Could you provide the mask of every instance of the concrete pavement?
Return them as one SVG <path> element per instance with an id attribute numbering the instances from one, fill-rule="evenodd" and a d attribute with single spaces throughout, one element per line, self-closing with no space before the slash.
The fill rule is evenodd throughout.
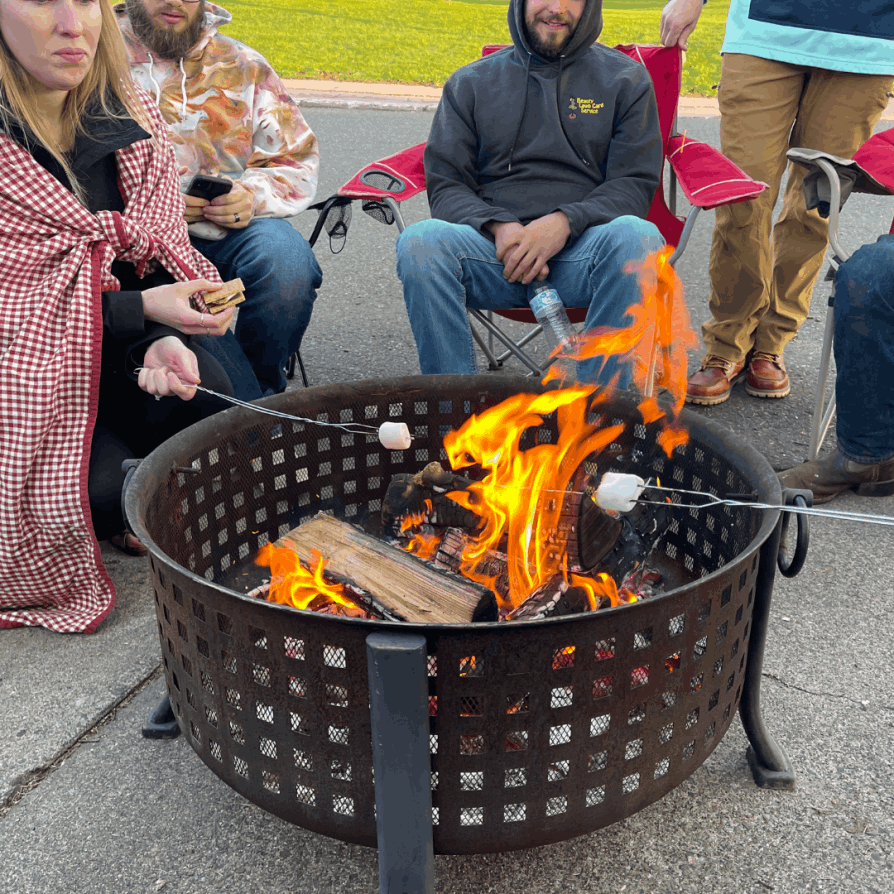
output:
<path id="1" fill-rule="evenodd" d="M 894 623 L 891 529 L 821 518 L 814 522 L 808 563 L 797 579 L 777 579 L 762 689 L 766 723 L 788 752 L 799 780 L 795 792 L 771 792 L 754 787 L 745 760 L 745 739 L 737 720 L 712 756 L 690 779 L 652 807 L 601 832 L 553 846 L 485 857 L 436 857 L 437 891 L 446 894 L 473 892 L 719 894 L 846 892 L 850 894 L 894 894 L 894 682 L 891 641 Z M 197 758 L 183 737 L 167 743 L 141 739 L 141 724 L 163 693 L 154 606 L 145 560 L 128 558 L 106 547 L 103 556 L 120 592 L 116 609 L 93 636 L 61 636 L 42 630 L 0 630 L 0 894 L 139 894 L 162 891 L 166 894 L 305 894 L 374 894 L 378 884 L 376 852 L 311 834 L 262 812 L 229 789 Z M 419 371 L 394 268 L 394 232 L 357 211 L 343 253 L 332 256 L 321 241 L 317 250 L 325 278 L 302 352 L 313 384 L 405 375 Z M 755 401 L 737 387 L 729 403 L 699 411 L 759 447 L 777 469 L 803 459 L 827 289 L 819 285 L 811 316 L 786 354 L 794 391 L 783 401 Z M 332 193 L 365 162 L 426 139 L 431 111 L 360 110 L 336 106 L 305 111 L 323 149 L 320 198 Z M 706 271 L 711 219 L 706 215 L 678 267 L 696 326 L 706 317 Z M 855 246 L 888 229 L 891 201 L 858 195 L 845 210 L 846 239 Z M 892 515 L 894 502 L 846 496 L 832 507 Z M 692 137 L 717 144 L 717 119 L 694 115 L 687 126 Z M 422 195 L 407 204 L 408 222 L 428 215 Z M 307 236 L 314 222 L 304 214 L 294 224 Z"/>

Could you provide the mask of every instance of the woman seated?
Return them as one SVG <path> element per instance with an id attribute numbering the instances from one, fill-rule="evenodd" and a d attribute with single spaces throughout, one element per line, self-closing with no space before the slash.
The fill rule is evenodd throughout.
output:
<path id="1" fill-rule="evenodd" d="M 256 380 L 228 330 L 233 311 L 211 316 L 200 294 L 221 284 L 216 270 L 189 244 L 177 171 L 165 125 L 152 100 L 133 86 L 119 29 L 107 0 L 0 0 L 0 626 L 41 625 L 57 631 L 93 631 L 112 608 L 116 592 L 101 563 L 97 537 L 138 553 L 142 546 L 124 531 L 120 507 L 121 459 L 143 456 L 180 429 L 225 407 L 227 403 L 194 388 L 198 383 L 220 393 L 246 398 L 260 396 Z"/>

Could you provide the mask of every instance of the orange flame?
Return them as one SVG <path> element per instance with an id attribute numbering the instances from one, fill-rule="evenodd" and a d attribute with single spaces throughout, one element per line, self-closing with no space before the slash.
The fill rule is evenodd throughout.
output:
<path id="1" fill-rule="evenodd" d="M 434 534 L 423 531 L 416 531 L 408 542 L 402 545 L 403 549 L 425 560 L 432 558 L 438 550 L 441 538 Z M 401 521 L 400 532 L 404 533 L 424 523 L 432 511 L 433 506 L 431 499 L 426 499 L 424 503 L 425 511 L 417 513 L 407 513 Z"/>
<path id="2" fill-rule="evenodd" d="M 611 608 L 622 603 L 616 583 L 610 575 L 601 572 L 595 578 L 572 573 L 570 582 L 572 586 L 581 588 L 586 592 L 590 606 L 591 612 L 599 609 L 602 598 L 608 599 Z"/>
<path id="3" fill-rule="evenodd" d="M 645 396 L 639 407 L 646 424 L 664 418 L 664 430 L 658 435 L 658 442 L 670 458 L 674 448 L 687 442 L 688 434 L 675 422 L 685 402 L 687 375 L 687 350 L 698 348 L 698 339 L 691 327 L 688 311 L 682 297 L 682 283 L 668 260 L 674 250 L 672 246 L 667 246 L 647 257 L 639 269 L 642 302 L 627 309 L 627 316 L 634 321 L 624 329 L 597 329 L 585 334 L 578 339 L 573 359 L 582 360 L 600 356 L 625 355 L 632 365 L 633 385 Z M 656 395 L 659 390 L 667 392 L 673 398 L 669 417 L 658 403 Z"/>
<path id="4" fill-rule="evenodd" d="M 472 484 L 468 491 L 450 493 L 448 497 L 480 516 L 484 524 L 463 552 L 462 573 L 489 586 L 493 582 L 474 571 L 488 551 L 500 548 L 508 555 L 509 594 L 505 601 L 514 608 L 556 573 L 564 572 L 567 560 L 564 527 L 559 524 L 565 497 L 574 475 L 586 458 L 599 452 L 621 434 L 622 426 L 600 429 L 592 407 L 606 398 L 595 386 L 576 383 L 544 394 L 518 394 L 466 421 L 460 429 L 445 436 L 444 445 L 453 470 L 478 465 L 486 472 L 483 480 Z M 639 409 L 646 423 L 663 420 L 658 442 L 668 455 L 689 437 L 676 421 L 685 399 L 687 348 L 698 346 L 682 297 L 682 286 L 668 260 L 673 248 L 667 247 L 649 256 L 639 269 L 642 301 L 627 310 L 633 324 L 624 329 L 597 329 L 576 340 L 573 360 L 620 354 L 631 363 L 634 384 L 645 395 Z M 613 606 L 636 599 L 628 589 L 619 594 L 615 581 L 578 578 L 594 607 L 605 597 Z M 521 443 L 527 430 L 546 431 L 545 421 L 555 413 L 558 436 L 522 449 Z M 669 392 L 673 401 L 667 410 L 659 404 L 654 392 L 659 389 Z M 554 365 L 544 381 L 561 375 Z"/>
<path id="5" fill-rule="evenodd" d="M 623 425 L 599 429 L 603 421 L 593 408 L 607 399 L 607 389 L 573 382 L 566 387 L 541 394 L 517 394 L 467 421 L 460 429 L 445 436 L 444 447 L 453 470 L 479 465 L 485 476 L 464 491 L 451 492 L 448 497 L 477 515 L 482 523 L 463 551 L 460 571 L 494 589 L 493 567 L 485 560 L 492 551 L 505 553 L 508 560 L 508 593 L 497 593 L 503 612 L 517 606 L 558 573 L 568 580 L 566 544 L 568 525 L 560 524 L 564 502 L 578 469 L 588 457 L 598 454 L 622 434 Z M 658 442 L 668 456 L 689 438 L 677 421 L 685 400 L 687 349 L 698 346 L 682 296 L 682 285 L 668 261 L 673 249 L 669 246 L 649 256 L 638 269 L 643 300 L 626 311 L 632 322 L 626 329 L 598 329 L 576 339 L 568 356 L 576 361 L 619 354 L 631 366 L 634 384 L 644 396 L 639 408 L 645 423 L 662 421 Z M 292 550 L 264 547 L 257 562 L 272 567 L 271 600 L 314 609 L 320 592 L 330 604 L 352 605 L 341 587 L 326 583 L 322 573 L 324 563 L 318 555 L 313 573 L 304 568 Z M 585 590 L 593 610 L 605 599 L 613 606 L 637 600 L 636 594 L 603 573 L 594 577 L 571 574 L 571 584 Z M 419 532 L 408 547 L 418 555 L 429 556 L 437 550 L 437 537 Z M 424 522 L 425 514 L 405 517 L 400 528 L 404 532 Z M 563 375 L 557 363 L 543 381 Z M 657 390 L 670 395 L 671 403 L 657 401 Z M 476 670 L 473 658 L 463 667 L 466 674 Z"/>
<path id="6" fill-rule="evenodd" d="M 315 565 L 311 571 L 302 563 L 297 553 L 289 548 L 266 544 L 259 552 L 255 560 L 258 565 L 271 568 L 271 585 L 266 597 L 268 601 L 300 608 L 317 610 L 324 605 L 332 603 L 362 612 L 347 596 L 343 585 L 326 581 L 323 574 L 326 563 L 319 551 L 313 550 Z"/>
<path id="7" fill-rule="evenodd" d="M 565 493 L 574 474 L 585 458 L 613 441 L 624 430 L 619 426 L 598 430 L 596 422 L 588 420 L 592 386 L 578 386 L 536 395 L 518 394 L 477 416 L 473 416 L 457 431 L 444 436 L 444 445 L 453 470 L 478 464 L 489 473 L 483 481 L 473 483 L 467 491 L 449 493 L 450 498 L 482 517 L 484 525 L 463 553 L 464 569 L 476 567 L 488 550 L 496 549 L 505 534 L 507 541 L 509 600 L 513 607 L 564 567 L 565 543 L 559 524 Z M 526 429 L 540 427 L 550 413 L 558 414 L 558 442 L 538 444 L 523 450 L 518 445 Z"/>

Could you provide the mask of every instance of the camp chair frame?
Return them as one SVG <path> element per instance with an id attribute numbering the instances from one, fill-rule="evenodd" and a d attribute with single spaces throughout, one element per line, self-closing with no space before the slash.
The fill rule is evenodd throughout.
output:
<path id="1" fill-rule="evenodd" d="M 894 194 L 894 128 L 872 136 L 849 160 L 816 150 L 793 148 L 786 153 L 790 160 L 808 169 L 803 185 L 807 209 L 816 208 L 821 216 L 829 218 L 828 237 L 831 250 L 830 265 L 826 279 L 832 285 L 828 300 L 811 424 L 808 460 L 816 459 L 828 432 L 836 407 L 836 394 L 833 386 L 831 398 L 826 402 L 826 393 L 830 371 L 834 338 L 834 303 L 835 285 L 838 268 L 852 255 L 840 243 L 840 212 L 851 193 L 886 195 Z M 894 233 L 894 220 L 889 232 Z"/>

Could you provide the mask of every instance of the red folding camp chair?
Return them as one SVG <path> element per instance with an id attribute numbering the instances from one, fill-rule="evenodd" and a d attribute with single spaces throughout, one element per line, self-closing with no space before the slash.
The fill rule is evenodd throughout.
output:
<path id="1" fill-rule="evenodd" d="M 684 251 L 697 216 L 701 210 L 751 199 L 759 195 L 768 186 L 751 178 L 713 147 L 675 133 L 676 113 L 681 88 L 682 54 L 678 47 L 622 45 L 615 48 L 645 65 L 652 79 L 656 94 L 664 153 L 673 173 L 670 185 L 670 209 L 665 201 L 663 177 L 648 214 L 667 242 L 676 249 L 670 259 L 672 265 Z M 424 143 L 365 166 L 329 200 L 361 201 L 363 210 L 384 223 L 396 222 L 400 232 L 404 227 L 399 205 L 425 188 L 425 174 L 422 159 Z M 486 330 L 490 336 L 487 340 L 472 326 L 473 336 L 494 370 L 513 354 L 535 374 L 542 373 L 541 367 L 522 349 L 542 331 L 529 309 L 504 309 L 485 312 L 469 307 L 469 316 Z M 536 327 L 516 342 L 494 322 L 493 315 L 532 324 Z M 677 182 L 693 208 L 685 219 L 674 212 Z M 583 322 L 587 310 L 569 308 L 569 317 L 574 324 Z M 507 351 L 498 357 L 493 351 L 491 338 L 498 339 Z M 491 45 L 483 47 L 482 56 L 502 49 L 504 45 Z"/>
<path id="2" fill-rule="evenodd" d="M 809 172 L 804 179 L 805 200 L 808 209 L 816 208 L 821 215 L 829 218 L 829 241 L 832 251 L 827 279 L 833 283 L 828 302 L 818 380 L 815 393 L 808 460 L 815 460 L 830 426 L 836 405 L 835 390 L 827 404 L 825 397 L 830 368 L 833 342 L 834 316 L 833 312 L 835 275 L 839 267 L 852 254 L 842 246 L 839 236 L 839 213 L 850 194 L 858 192 L 880 195 L 894 194 L 894 128 L 876 134 L 864 143 L 851 159 L 845 159 L 815 150 L 796 148 L 787 152 L 789 159 L 807 168 Z M 894 234 L 894 220 L 889 231 Z"/>

